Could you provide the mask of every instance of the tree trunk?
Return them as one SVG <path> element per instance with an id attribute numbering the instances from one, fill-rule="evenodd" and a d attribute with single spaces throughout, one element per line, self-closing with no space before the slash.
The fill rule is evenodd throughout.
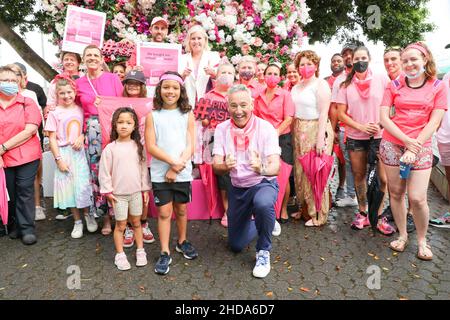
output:
<path id="1" fill-rule="evenodd" d="M 28 45 L 15 31 L 0 18 L 0 37 L 7 41 L 22 58 L 26 62 L 45 79 L 50 82 L 58 73 Z"/>

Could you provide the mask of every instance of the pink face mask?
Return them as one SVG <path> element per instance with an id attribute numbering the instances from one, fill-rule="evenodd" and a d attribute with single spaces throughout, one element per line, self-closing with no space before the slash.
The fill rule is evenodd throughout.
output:
<path id="1" fill-rule="evenodd" d="M 265 81 L 267 85 L 267 87 L 271 88 L 275 88 L 281 80 L 280 76 L 268 75 L 270 76 L 265 76 Z"/>
<path id="2" fill-rule="evenodd" d="M 303 79 L 308 79 L 312 77 L 315 74 L 316 70 L 316 66 L 302 66 L 304 67 L 299 67 L 299 72 Z"/>

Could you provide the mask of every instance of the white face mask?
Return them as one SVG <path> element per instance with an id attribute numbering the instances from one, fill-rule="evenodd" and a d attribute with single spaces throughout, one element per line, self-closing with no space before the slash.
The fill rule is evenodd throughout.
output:
<path id="1" fill-rule="evenodd" d="M 234 80 L 234 76 L 230 74 L 221 74 L 217 79 L 217 83 L 224 87 L 231 87 L 233 84 Z"/>
<path id="2" fill-rule="evenodd" d="M 424 72 L 425 74 L 425 69 L 422 65 L 422 67 L 415 75 L 411 75 L 405 72 L 406 77 L 411 80 L 413 80 L 419 78 Z"/>

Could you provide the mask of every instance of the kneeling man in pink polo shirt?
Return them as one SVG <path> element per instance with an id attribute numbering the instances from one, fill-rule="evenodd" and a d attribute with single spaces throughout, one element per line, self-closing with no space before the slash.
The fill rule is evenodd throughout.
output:
<path id="1" fill-rule="evenodd" d="M 213 167 L 216 174 L 223 174 L 230 173 L 232 185 L 229 191 L 228 226 L 228 241 L 232 251 L 239 252 L 245 247 L 257 236 L 256 251 L 256 264 L 253 270 L 253 276 L 260 278 L 266 277 L 270 271 L 270 251 L 272 247 L 272 234 L 275 224 L 275 212 L 274 207 L 278 193 L 278 186 L 276 178 L 280 167 L 280 150 L 277 132 L 270 123 L 257 117 L 253 113 L 253 101 L 251 91 L 244 85 L 235 85 L 228 90 L 228 108 L 230 119 L 218 125 L 215 132 L 213 155 L 214 153 Z"/>

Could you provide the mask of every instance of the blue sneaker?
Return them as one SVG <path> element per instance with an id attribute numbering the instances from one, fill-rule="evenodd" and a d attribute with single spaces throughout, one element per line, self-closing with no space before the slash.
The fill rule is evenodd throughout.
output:
<path id="1" fill-rule="evenodd" d="M 196 258 L 197 256 L 198 258 L 198 254 L 195 249 L 191 244 L 189 241 L 186 240 L 180 245 L 178 242 L 176 246 L 176 251 L 182 253 L 185 258 L 191 260 Z"/>
<path id="2" fill-rule="evenodd" d="M 167 252 L 162 252 L 164 253 L 161 253 L 160 257 L 157 262 L 155 266 L 155 273 L 159 274 L 164 275 L 168 273 L 170 269 L 169 266 L 172 262 L 172 258 L 170 256 Z"/>

